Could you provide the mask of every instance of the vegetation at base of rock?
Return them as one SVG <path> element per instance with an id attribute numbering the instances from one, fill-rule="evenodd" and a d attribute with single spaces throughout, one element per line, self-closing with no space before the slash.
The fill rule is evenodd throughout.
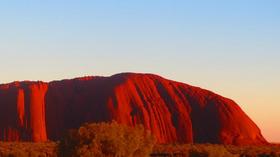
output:
<path id="1" fill-rule="evenodd" d="M 54 142 L 35 143 L 33 142 L 0 142 L 0 157 L 57 157 L 57 146 L 58 144 Z"/>
<path id="2" fill-rule="evenodd" d="M 83 124 L 80 128 L 71 130 L 58 142 L 51 142 L 51 141 L 42 143 L 24 142 L 0 142 L 0 157 L 146 157 L 150 156 L 155 157 L 232 157 L 280 157 L 280 144 L 260 145 L 237 146 L 231 145 L 207 144 L 156 144 L 155 137 L 141 125 L 138 125 L 134 127 L 130 127 L 114 121 L 110 123 L 101 123 Z"/>
<path id="3" fill-rule="evenodd" d="M 59 156 L 76 157 L 93 157 L 91 156 L 100 157 L 106 156 L 117 157 L 144 157 L 149 156 L 155 143 L 155 139 L 149 131 L 145 130 L 142 125 L 138 125 L 134 127 L 130 127 L 125 125 L 119 124 L 115 122 L 110 123 L 100 123 L 86 124 L 75 130 L 71 130 L 62 140 L 59 145 Z"/>
<path id="4" fill-rule="evenodd" d="M 169 145 L 155 145 L 151 154 L 149 154 L 153 157 L 164 157 L 162 156 L 169 157 L 280 157 L 280 145 L 255 146 L 237 146 L 227 145 L 205 144 L 190 144 L 174 145 Z M 13 142 L 0 142 L 0 157 L 58 157 L 57 148 L 59 144 L 54 142 L 40 143 Z"/>
<path id="5" fill-rule="evenodd" d="M 160 154 L 170 155 L 168 156 L 172 157 L 174 156 L 179 157 L 280 157 L 280 145 L 268 145 L 258 146 L 254 145 L 242 146 L 227 145 L 211 144 L 176 144 L 170 145 L 172 144 L 169 145 L 156 145 L 153 149 L 153 151 L 152 156 L 156 157 L 160 157 Z"/>

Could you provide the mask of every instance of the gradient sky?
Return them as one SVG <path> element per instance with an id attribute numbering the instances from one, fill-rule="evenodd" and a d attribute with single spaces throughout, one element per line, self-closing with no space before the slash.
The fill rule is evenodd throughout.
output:
<path id="1" fill-rule="evenodd" d="M 110 75 L 121 72 L 145 72 L 158 74 L 167 78 L 206 88 L 225 96 L 234 99 L 259 126 L 267 140 L 274 142 L 280 142 L 280 25 L 280 0 L 236 0 L 232 1 L 204 0 L 187 1 L 172 0 L 168 1 L 160 0 L 123 1 L 111 0 L 102 1 L 50 0 L 45 1 L 35 0 L 8 0 L 0 2 L 0 82 L 5 83 L 17 80 L 42 80 L 47 81 L 87 75 Z"/>

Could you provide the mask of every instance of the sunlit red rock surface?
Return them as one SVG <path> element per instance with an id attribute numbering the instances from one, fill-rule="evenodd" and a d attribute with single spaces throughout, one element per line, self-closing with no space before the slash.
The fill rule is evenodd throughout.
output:
<path id="1" fill-rule="evenodd" d="M 122 73 L 108 77 L 86 77 L 69 80 L 55 81 L 49 83 L 39 82 L 32 82 L 26 81 L 0 85 L 0 140 L 11 141 L 25 140 L 30 141 L 58 140 L 66 129 L 79 127 L 83 122 L 96 122 L 116 120 L 121 123 L 132 125 L 140 123 L 153 132 L 159 143 L 168 143 L 172 142 L 187 143 L 216 143 L 242 145 L 249 144 L 265 144 L 267 143 L 261 134 L 260 130 L 256 125 L 241 109 L 235 102 L 207 90 L 181 83 L 165 79 L 159 76 L 148 74 Z"/>

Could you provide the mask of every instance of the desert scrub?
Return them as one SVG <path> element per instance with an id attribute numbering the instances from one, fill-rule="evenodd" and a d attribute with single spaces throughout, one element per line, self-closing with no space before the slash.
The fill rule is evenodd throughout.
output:
<path id="1" fill-rule="evenodd" d="M 0 142 L 0 157 L 57 157 L 57 143 L 55 142 L 45 142 L 41 143 L 25 142 Z"/>
<path id="2" fill-rule="evenodd" d="M 228 145 L 224 147 L 228 148 L 226 149 L 232 153 L 237 154 L 238 154 L 242 157 L 280 157 L 280 145 L 274 145 L 270 144 L 272 145 L 254 146 L 255 145 L 248 146 L 236 146 Z"/>
<path id="3" fill-rule="evenodd" d="M 109 123 L 99 123 L 85 124 L 78 129 L 69 131 L 65 137 L 61 141 L 59 145 L 59 156 L 76 157 L 108 157 L 142 157 L 149 156 L 155 143 L 155 139 L 149 131 L 145 130 L 142 125 L 138 125 L 134 127 L 130 127 L 125 125 L 119 124 L 116 122 Z"/>
<path id="4" fill-rule="evenodd" d="M 257 145 L 241 146 L 228 145 L 214 144 L 168 144 L 166 145 L 160 144 L 154 146 L 153 153 L 152 153 L 154 157 L 160 157 L 161 154 L 167 154 L 170 156 L 176 156 L 174 155 L 179 154 L 183 157 L 235 157 L 233 156 L 240 157 L 280 157 L 280 145 L 262 145 L 255 146 Z"/>
<path id="5" fill-rule="evenodd" d="M 153 154 L 155 156 L 162 153 L 168 154 L 171 156 L 175 156 L 177 155 L 185 157 L 237 157 L 240 155 L 234 154 L 233 154 L 226 149 L 223 145 L 207 144 L 169 144 L 165 145 L 157 145 L 154 147 Z"/>
<path id="6" fill-rule="evenodd" d="M 233 154 L 228 151 L 223 145 L 209 144 L 204 144 L 202 145 L 193 145 L 189 150 L 189 156 L 191 157 L 195 156 L 193 157 L 238 157 L 238 155 Z"/>

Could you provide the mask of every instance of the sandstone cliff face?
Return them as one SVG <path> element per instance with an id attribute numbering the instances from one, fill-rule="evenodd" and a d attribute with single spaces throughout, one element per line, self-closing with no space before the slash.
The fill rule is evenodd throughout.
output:
<path id="1" fill-rule="evenodd" d="M 60 138 L 65 130 L 78 127 L 85 122 L 96 122 L 116 120 L 121 123 L 133 126 L 140 123 L 153 132 L 159 143 L 170 143 L 174 142 L 187 143 L 216 143 L 241 145 L 248 144 L 263 144 L 267 143 L 261 134 L 260 130 L 256 125 L 241 109 L 236 103 L 231 100 L 218 95 L 214 93 L 200 88 L 177 82 L 168 80 L 152 74 L 142 74 L 126 73 L 124 74 L 119 74 L 109 77 L 88 77 L 69 80 L 56 81 L 48 83 L 38 82 L 17 82 L 9 84 L 0 85 L 0 140 L 12 141 L 19 140 L 46 141 L 47 139 L 56 140 Z"/>
<path id="2" fill-rule="evenodd" d="M 39 141 L 46 141 L 47 137 L 45 121 L 45 100 L 44 98 L 47 91 L 48 84 L 40 82 L 24 82 L 20 83 L 16 81 L 15 83 L 3 85 L 0 86 L 0 139 L 8 141 L 26 140 Z"/>

